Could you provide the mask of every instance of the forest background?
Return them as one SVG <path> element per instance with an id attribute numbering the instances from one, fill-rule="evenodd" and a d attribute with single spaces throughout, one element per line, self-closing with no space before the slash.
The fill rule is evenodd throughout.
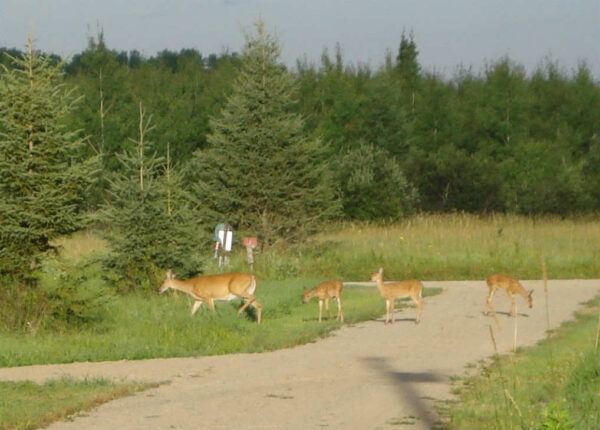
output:
<path id="1" fill-rule="evenodd" d="M 367 221 L 395 221 L 417 212 L 538 215 L 596 215 L 600 207 L 600 88 L 584 62 L 569 71 L 559 63 L 544 59 L 531 75 L 506 56 L 488 64 L 479 72 L 460 68 L 451 79 L 420 68 L 414 35 L 402 34 L 397 53 L 388 53 L 385 61 L 376 71 L 363 64 L 345 64 L 340 46 L 331 54 L 325 50 L 318 66 L 301 60 L 290 70 L 280 60 L 281 47 L 259 21 L 240 54 L 227 52 L 205 56 L 195 50 L 163 51 L 148 59 L 136 52 L 118 52 L 106 46 L 102 32 L 89 39 L 87 49 L 65 62 L 57 56 L 37 52 L 31 39 L 25 51 L 1 48 L 0 123 L 0 269 L 4 320 L 21 329 L 31 322 L 30 313 L 42 316 L 57 309 L 74 319 L 93 318 L 94 303 L 101 305 L 107 285 L 120 291 L 154 288 L 169 266 L 184 278 L 206 270 L 201 250 L 212 244 L 215 224 L 228 221 L 241 235 L 258 236 L 261 246 L 285 248 L 304 240 L 332 220 Z M 102 257 L 102 283 L 82 269 L 73 270 L 45 259 L 56 250 L 56 238 L 94 225 L 109 242 L 110 253 Z"/>

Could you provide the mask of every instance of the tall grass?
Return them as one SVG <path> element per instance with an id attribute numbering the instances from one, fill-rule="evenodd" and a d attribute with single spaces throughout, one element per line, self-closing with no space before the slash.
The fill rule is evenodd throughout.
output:
<path id="1" fill-rule="evenodd" d="M 550 217 L 535 218 L 500 214 L 481 216 L 466 214 L 441 214 L 437 215 L 418 215 L 393 224 L 353 223 L 336 223 L 324 226 L 321 233 L 310 239 L 307 243 L 292 247 L 260 249 L 255 252 L 255 273 L 262 279 L 276 280 L 300 278 L 341 278 L 348 281 L 368 280 L 370 273 L 384 266 L 389 279 L 455 280 L 468 279 L 481 279 L 493 272 L 508 272 L 525 279 L 539 278 L 539 263 L 542 258 L 546 261 L 549 279 L 600 278 L 600 219 L 593 217 L 570 218 Z M 75 259 L 106 252 L 107 243 L 90 232 L 81 232 L 70 238 L 62 239 L 58 244 L 63 246 L 63 256 Z M 206 271 L 233 270 L 248 271 L 244 249 L 240 244 L 231 255 L 228 267 L 222 270 L 211 257 L 213 249 L 207 249 Z"/>
<path id="2" fill-rule="evenodd" d="M 508 272 L 525 279 L 539 278 L 539 263 L 542 256 L 548 265 L 548 276 L 553 279 L 600 277 L 600 221 L 595 218 L 564 219 L 552 217 L 535 218 L 507 215 L 493 215 L 485 217 L 463 214 L 447 215 L 424 215 L 412 217 L 400 223 L 389 225 L 357 224 L 351 223 L 331 225 L 304 248 L 281 254 L 270 251 L 257 256 L 256 270 L 272 277 L 293 275 L 304 276 L 342 277 L 347 280 L 367 280 L 369 274 L 383 265 L 390 279 L 454 280 L 469 279 L 481 279 L 494 272 Z"/>
<path id="3" fill-rule="evenodd" d="M 535 347 L 520 351 L 515 355 L 496 357 L 492 364 L 484 368 L 480 375 L 462 380 L 456 389 L 460 400 L 450 408 L 448 429 L 554 429 L 584 429 L 594 430 L 600 428 L 600 356 L 595 346 L 595 335 L 598 325 L 599 299 L 594 299 L 577 317 L 575 321 L 564 324 L 548 339 Z"/>

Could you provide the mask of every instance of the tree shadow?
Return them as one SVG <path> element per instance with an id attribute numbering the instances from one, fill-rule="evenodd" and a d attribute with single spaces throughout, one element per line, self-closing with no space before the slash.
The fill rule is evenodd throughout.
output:
<path id="1" fill-rule="evenodd" d="M 387 359 L 380 357 L 366 357 L 362 360 L 367 366 L 375 370 L 381 374 L 386 378 L 393 380 L 398 389 L 400 396 L 406 404 L 410 406 L 411 410 L 429 429 L 442 429 L 441 425 L 431 406 L 421 394 L 416 384 L 425 383 L 445 382 L 446 378 L 433 372 L 399 372 L 392 369 L 387 362 Z"/>

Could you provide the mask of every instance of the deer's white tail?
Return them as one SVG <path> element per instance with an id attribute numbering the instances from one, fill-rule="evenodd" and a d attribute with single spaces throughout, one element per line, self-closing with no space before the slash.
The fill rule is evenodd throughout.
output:
<path id="1" fill-rule="evenodd" d="M 251 283 L 248 289 L 248 292 L 253 295 L 257 285 L 256 278 L 253 274 L 251 277 Z"/>

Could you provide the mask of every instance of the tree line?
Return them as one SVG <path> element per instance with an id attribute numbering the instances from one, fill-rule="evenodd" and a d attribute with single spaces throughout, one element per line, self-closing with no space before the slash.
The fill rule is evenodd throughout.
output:
<path id="1" fill-rule="evenodd" d="M 291 73 L 297 87 L 291 109 L 304 118 L 303 134 L 324 141 L 328 148 L 323 154 L 334 174 L 343 205 L 342 216 L 352 219 L 397 219 L 412 211 L 463 211 L 479 213 L 498 211 L 523 214 L 567 214 L 597 211 L 600 207 L 600 88 L 584 62 L 569 72 L 557 62 L 546 59 L 529 75 L 522 66 L 505 57 L 489 63 L 477 74 L 471 69 L 459 68 L 451 79 L 421 68 L 414 36 L 403 33 L 397 55 L 388 52 L 385 63 L 375 70 L 363 64 L 346 64 L 339 44 L 332 55 L 324 50 L 319 66 L 300 59 Z M 89 39 L 87 48 L 64 65 L 65 83 L 77 87 L 84 100 L 72 114 L 70 128 L 81 129 L 95 150 L 102 154 L 103 169 L 109 173 L 119 169 L 117 155 L 128 147 L 130 138 L 136 135 L 138 103 L 142 102 L 154 121 L 154 150 L 164 158 L 169 144 L 173 163 L 182 167 L 190 161 L 195 151 L 206 149 L 211 130 L 210 119 L 219 116 L 243 63 L 237 53 L 204 56 L 192 48 L 176 52 L 165 50 L 147 59 L 135 51 L 124 53 L 107 48 L 102 32 Z M 101 191 L 90 204 L 98 205 L 103 199 Z"/>

